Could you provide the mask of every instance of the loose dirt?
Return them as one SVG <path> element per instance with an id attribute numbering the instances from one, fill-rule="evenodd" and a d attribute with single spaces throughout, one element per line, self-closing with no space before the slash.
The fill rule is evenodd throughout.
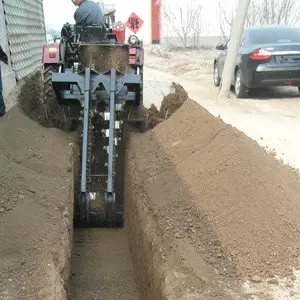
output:
<path id="1" fill-rule="evenodd" d="M 91 63 L 95 69 L 100 72 L 108 71 L 113 66 L 122 72 L 125 72 L 129 65 L 129 56 L 127 47 L 111 47 L 107 46 L 103 48 L 104 47 L 94 46 L 89 45 L 82 48 L 80 54 L 81 60 L 84 66 L 89 67 Z"/>
<path id="2" fill-rule="evenodd" d="M 241 299 L 252 299 L 254 292 L 243 293 L 240 281 L 247 278 L 258 284 L 268 277 L 270 286 L 279 285 L 278 277 L 288 277 L 291 291 L 293 287 L 293 268 L 299 269 L 300 208 L 299 203 L 300 188 L 297 174 L 288 167 L 281 164 L 256 143 L 241 132 L 212 115 L 190 99 L 181 86 L 173 84 L 174 91 L 165 98 L 159 111 L 154 105 L 150 109 L 150 119 L 153 129 L 143 134 L 131 133 L 126 155 L 126 171 L 125 181 L 126 209 L 125 229 L 76 229 L 73 253 L 72 299 L 170 299 L 174 300 Z M 16 299 L 67 300 L 67 289 L 66 284 L 69 274 L 73 208 L 73 165 L 72 156 L 74 136 L 55 129 L 47 129 L 32 120 L 42 121 L 36 116 L 40 105 L 28 100 L 35 93 L 40 93 L 33 85 L 23 96 L 20 106 L 31 118 L 26 117 L 19 107 L 14 107 L 0 123 L 0 163 L 3 173 L 0 179 L 2 195 L 0 206 L 0 297 L 6 300 Z M 258 299 L 274 299 L 261 295 Z"/>
<path id="3" fill-rule="evenodd" d="M 159 259 L 161 265 L 167 264 L 175 269 L 182 265 L 187 290 L 194 291 L 198 289 L 207 292 L 206 297 L 212 296 L 208 291 L 214 291 L 219 299 L 232 299 L 230 295 L 226 295 L 231 282 L 231 289 L 240 295 L 236 284 L 238 279 L 249 278 L 257 282 L 276 275 L 284 277 L 293 275 L 293 268 L 299 269 L 300 208 L 299 204 L 300 186 L 297 174 L 288 167 L 281 164 L 256 143 L 241 132 L 212 115 L 193 101 L 189 100 L 167 120 L 143 135 L 132 135 L 127 155 L 128 171 L 132 179 L 133 191 L 128 192 L 139 213 L 150 220 L 156 228 L 154 238 L 149 230 L 143 232 L 152 240 L 162 255 Z M 185 293 L 177 286 L 171 294 L 176 298 Z M 226 282 L 226 288 L 217 285 L 220 281 Z M 137 244 L 133 244 L 133 251 L 137 248 Z M 198 278 L 191 288 L 193 279 Z M 171 257 L 177 256 L 176 263 Z"/>
<path id="4" fill-rule="evenodd" d="M 144 108 L 144 114 L 148 116 L 148 128 L 150 129 L 156 127 L 160 123 L 172 116 L 173 113 L 181 107 L 184 102 L 188 99 L 188 94 L 181 85 L 174 82 L 171 83 L 170 89 L 170 93 L 163 98 L 161 105 L 159 110 L 153 103 L 149 109 Z"/>
<path id="5" fill-rule="evenodd" d="M 124 229 L 102 229 L 95 228 L 91 229 L 75 229 L 72 268 L 72 294 L 70 298 L 73 300 L 84 300 L 97 299 L 110 300 L 114 299 L 135 300 L 140 300 L 139 292 L 135 280 L 135 274 L 129 249 L 127 236 Z"/>
<path id="6" fill-rule="evenodd" d="M 58 130 L 44 128 L 24 115 L 18 107 L 13 107 L 1 121 L 0 128 L 0 165 L 2 173 L 0 179 L 1 194 L 0 211 L 0 235 L 1 239 L 0 250 L 0 299 L 38 299 L 42 300 L 49 299 L 67 299 L 65 283 L 69 275 L 69 268 L 73 206 L 72 205 L 73 182 L 71 166 L 72 149 L 69 145 L 70 137 Z"/>

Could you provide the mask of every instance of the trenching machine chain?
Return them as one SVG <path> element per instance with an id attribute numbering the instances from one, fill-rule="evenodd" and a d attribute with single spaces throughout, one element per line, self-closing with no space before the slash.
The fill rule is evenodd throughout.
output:
<path id="1" fill-rule="evenodd" d="M 80 192 L 77 204 L 77 215 L 79 218 L 78 226 L 93 226 L 118 227 L 123 225 L 123 213 L 124 201 L 123 197 L 125 140 L 124 137 L 124 121 L 127 122 L 126 115 L 126 101 L 131 101 L 129 106 L 135 106 L 134 101 L 136 96 L 135 92 L 128 93 L 123 91 L 122 86 L 126 89 L 125 83 L 138 85 L 140 81 L 140 77 L 134 74 L 124 75 L 117 76 L 117 71 L 114 67 L 106 74 L 96 75 L 88 67 L 84 74 L 84 98 L 82 104 L 82 139 L 80 185 Z M 106 88 L 99 94 L 102 101 L 96 101 L 92 94 L 95 89 L 92 85 L 98 86 L 97 78 Z M 138 123 L 142 120 L 138 118 Z M 132 122 L 136 123 L 135 118 Z"/>

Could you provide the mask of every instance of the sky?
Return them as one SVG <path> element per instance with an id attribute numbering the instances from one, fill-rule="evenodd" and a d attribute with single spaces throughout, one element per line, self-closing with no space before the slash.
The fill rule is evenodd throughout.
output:
<path id="1" fill-rule="evenodd" d="M 75 7 L 71 1 L 72 0 L 44 0 L 44 10 L 45 20 L 46 26 L 48 26 L 54 29 L 58 29 L 59 30 L 61 29 L 63 24 L 67 22 L 71 23 L 75 23 L 74 22 L 73 16 L 75 11 Z"/>
<path id="2" fill-rule="evenodd" d="M 76 8 L 70 0 L 44 0 L 44 7 L 45 19 L 46 25 L 54 29 L 60 30 L 63 24 L 67 22 L 74 23 L 73 15 Z M 219 26 L 217 14 L 217 5 L 219 1 L 225 3 L 227 7 L 230 6 L 230 2 L 236 0 L 196 0 L 203 5 L 203 14 L 202 21 L 205 35 L 219 35 Z M 133 1 L 141 2 L 150 0 L 112 0 L 104 0 L 104 4 L 110 4 L 115 3 L 119 1 L 123 3 L 129 2 L 134 3 Z M 183 5 L 187 0 L 162 0 L 162 1 L 171 3 L 175 8 L 178 4 Z M 134 4 L 132 5 L 134 8 Z"/>
<path id="3" fill-rule="evenodd" d="M 74 23 L 74 19 L 73 16 L 76 9 L 74 5 L 71 0 L 45 0 L 43 1 L 44 5 L 44 12 L 46 25 L 54 29 L 58 29 L 59 31 L 62 27 L 65 22 Z M 110 4 L 115 2 L 115 0 L 104 0 L 104 3 Z M 144 1 L 142 0 L 136 0 L 139 1 Z M 97 0 L 93 0 L 96 1 L 97 3 Z"/>

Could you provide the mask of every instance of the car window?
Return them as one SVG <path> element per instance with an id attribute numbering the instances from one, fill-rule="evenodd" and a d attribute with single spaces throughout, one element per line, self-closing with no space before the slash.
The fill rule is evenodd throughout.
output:
<path id="1" fill-rule="evenodd" d="M 267 29 L 259 29 L 251 30 L 249 33 L 249 40 L 251 44 L 267 44 L 288 43 L 300 43 L 300 29 L 296 28 L 269 28 Z"/>

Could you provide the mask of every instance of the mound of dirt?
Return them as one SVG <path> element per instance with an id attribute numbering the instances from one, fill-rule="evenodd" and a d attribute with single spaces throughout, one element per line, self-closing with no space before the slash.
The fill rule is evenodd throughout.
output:
<path id="1" fill-rule="evenodd" d="M 40 71 L 37 71 L 27 77 L 21 85 L 20 83 L 20 88 L 18 100 L 18 105 L 24 113 L 26 115 L 33 120 L 37 122 L 46 127 L 48 127 L 48 124 L 46 120 L 45 111 L 42 105 L 41 99 L 42 95 L 42 76 Z"/>
<path id="2" fill-rule="evenodd" d="M 122 72 L 125 72 L 129 65 L 129 57 L 128 50 L 125 46 L 124 48 L 120 47 L 104 47 L 92 45 L 88 45 L 81 48 L 80 53 L 81 60 L 84 66 L 88 67 L 93 65 L 97 71 L 102 72 L 106 71 L 113 67 L 115 67 Z"/>
<path id="3" fill-rule="evenodd" d="M 1 196 L 0 209 L 0 298 L 27 300 L 35 299 L 46 300 L 67 300 L 67 295 L 64 285 L 69 276 L 70 250 L 72 239 L 73 200 L 72 147 L 68 144 L 73 140 L 70 136 L 56 129 L 46 129 L 24 115 L 19 107 L 13 107 L 1 121 L 0 132 L 0 165 L 2 173 L 0 179 Z M 27 106 L 29 114 L 36 109 L 31 104 Z"/>
<path id="4" fill-rule="evenodd" d="M 193 101 L 187 100 L 172 117 L 145 134 L 133 137 L 132 158 L 143 183 L 143 189 L 150 199 L 146 203 L 149 212 L 153 212 L 156 222 L 164 231 L 164 236 L 173 240 L 174 244 L 182 248 L 186 260 L 199 272 L 203 265 L 197 265 L 201 257 L 212 266 L 216 273 L 232 277 L 249 276 L 253 278 L 271 277 L 275 275 L 286 276 L 292 274 L 292 268 L 299 269 L 300 210 L 299 203 L 300 187 L 297 175 L 288 167 L 281 164 L 254 141 L 241 132 L 212 115 Z"/>
<path id="5" fill-rule="evenodd" d="M 161 117 L 163 117 L 166 119 L 171 116 L 176 110 L 180 108 L 183 103 L 188 99 L 188 95 L 187 93 L 181 85 L 174 82 L 173 82 L 171 86 L 171 93 L 170 93 L 166 96 L 164 98 L 161 104 L 160 113 Z"/>
<path id="6" fill-rule="evenodd" d="M 187 93 L 181 85 L 174 82 L 171 85 L 171 92 L 163 98 L 160 109 L 158 111 L 158 109 L 153 103 L 150 107 L 146 113 L 150 116 L 148 117 L 149 123 L 149 128 L 153 128 L 155 127 L 160 123 L 172 116 L 174 112 L 180 108 L 184 102 L 188 99 L 188 95 Z"/>

